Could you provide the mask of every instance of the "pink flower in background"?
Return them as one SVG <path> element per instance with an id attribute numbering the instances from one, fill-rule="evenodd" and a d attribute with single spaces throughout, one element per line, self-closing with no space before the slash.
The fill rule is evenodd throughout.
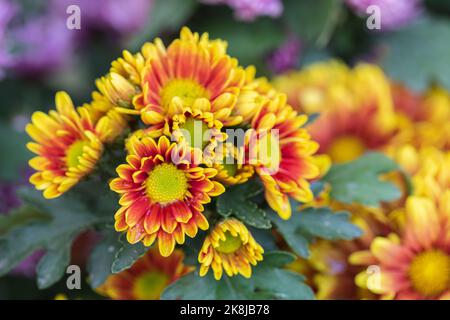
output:
<path id="1" fill-rule="evenodd" d="M 346 0 L 347 5 L 359 15 L 363 16 L 367 16 L 367 8 L 372 5 L 376 5 L 380 8 L 381 16 L 381 30 L 392 30 L 397 29 L 409 23 L 419 16 L 422 10 L 421 3 L 422 5 L 422 0 Z"/>
<path id="2" fill-rule="evenodd" d="M 268 67 L 273 73 L 278 74 L 285 72 L 296 67 L 301 55 L 301 43 L 299 39 L 293 36 L 290 36 L 287 41 L 282 44 L 279 48 L 269 55 L 267 62 Z"/>
<path id="3" fill-rule="evenodd" d="M 245 21 L 251 21 L 255 19 L 259 16 L 279 17 L 282 13 L 283 7 L 281 0 L 202 0 L 203 3 L 212 4 L 225 4 L 232 8 L 234 12 L 237 19 Z"/>
<path id="4" fill-rule="evenodd" d="M 6 0 L 0 0 L 0 80 L 4 74 L 4 69 L 10 66 L 11 62 L 11 57 L 8 51 L 5 39 L 5 36 L 8 25 L 16 13 L 17 11 L 17 6 L 11 2 Z"/>
<path id="5" fill-rule="evenodd" d="M 66 15 L 66 8 L 71 5 L 79 5 L 81 13 L 81 30 L 86 29 L 93 29 L 107 31 L 112 31 L 122 35 L 126 35 L 141 30 L 148 21 L 151 9 L 155 0 L 53 0 L 51 6 L 53 12 L 57 15 Z"/>

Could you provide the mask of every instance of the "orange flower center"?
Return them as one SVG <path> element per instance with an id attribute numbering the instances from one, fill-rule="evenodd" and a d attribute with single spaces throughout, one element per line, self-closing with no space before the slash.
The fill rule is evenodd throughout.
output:
<path id="1" fill-rule="evenodd" d="M 161 104 L 165 110 L 170 110 L 170 105 L 174 97 L 180 98 L 185 106 L 192 106 L 195 100 L 199 98 L 205 98 L 209 99 L 209 92 L 202 86 L 196 82 L 192 80 L 188 79 L 176 79 L 167 83 L 162 89 L 160 93 L 161 99 Z"/>
<path id="2" fill-rule="evenodd" d="M 242 239 L 238 236 L 234 236 L 228 231 L 226 231 L 225 234 L 226 239 L 224 240 L 220 240 L 219 242 L 219 246 L 217 247 L 217 251 L 218 251 L 225 254 L 230 254 L 235 252 L 241 248 L 243 244 Z"/>
<path id="3" fill-rule="evenodd" d="M 185 171 L 179 170 L 174 164 L 163 163 L 153 168 L 146 181 L 146 188 L 147 194 L 153 202 L 164 204 L 170 203 L 174 201 L 183 199 L 188 189 L 188 181 L 184 172 Z"/>
<path id="4" fill-rule="evenodd" d="M 364 142 L 358 137 L 349 135 L 345 135 L 335 139 L 330 146 L 328 152 L 332 159 L 336 163 L 341 163 L 351 161 L 356 159 L 364 153 L 366 149 Z"/>
<path id="5" fill-rule="evenodd" d="M 450 289 L 450 256 L 442 251 L 440 250 L 430 250 L 419 254 L 414 258 L 409 269 L 409 275 L 413 288 L 426 297 L 430 297 L 438 295 L 446 290 Z"/>
<path id="6" fill-rule="evenodd" d="M 66 164 L 68 168 L 73 167 L 77 167 L 80 163 L 80 157 L 83 155 L 84 151 L 84 147 L 89 145 L 89 141 L 81 141 L 81 140 L 73 143 L 69 148 L 66 154 Z"/>
<path id="7" fill-rule="evenodd" d="M 199 148 L 204 149 L 209 142 L 210 138 L 206 133 L 209 129 L 206 123 L 200 120 L 192 118 L 187 118 L 185 122 L 179 126 L 185 139 L 189 146 L 195 148 Z"/>
<path id="8" fill-rule="evenodd" d="M 169 283 L 170 279 L 168 275 L 164 273 L 157 271 L 146 273 L 139 277 L 137 279 L 133 287 L 133 292 L 137 299 L 142 300 L 158 300 L 162 292 Z"/>

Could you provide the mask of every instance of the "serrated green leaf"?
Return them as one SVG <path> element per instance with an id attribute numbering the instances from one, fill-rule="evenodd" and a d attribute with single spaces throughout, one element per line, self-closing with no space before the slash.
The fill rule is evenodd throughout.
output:
<path id="1" fill-rule="evenodd" d="M 88 206 L 95 196 L 91 189 L 87 190 L 88 194 L 79 193 L 75 190 L 68 193 L 62 196 L 57 199 L 49 200 L 43 198 L 41 192 L 35 190 L 30 188 L 24 188 L 19 190 L 19 194 L 24 202 L 39 211 L 48 214 L 50 218 L 45 221 L 36 221 L 19 227 L 6 234 L 0 241 L 0 251 L 2 254 L 0 257 L 0 276 L 7 273 L 24 259 L 29 256 L 35 251 L 39 249 L 45 249 L 51 253 L 55 245 L 61 242 L 61 239 L 67 239 L 75 236 L 99 224 L 103 224 L 113 219 L 114 210 L 107 215 L 103 212 L 112 206 L 98 201 L 91 207 Z M 41 285 L 45 286 L 49 283 L 59 280 L 55 275 L 61 275 L 58 268 L 51 273 L 49 280 L 41 280 Z M 55 252 L 46 259 L 53 262 L 57 260 L 57 258 L 61 258 L 59 268 L 63 265 L 64 257 L 61 252 Z"/>
<path id="2" fill-rule="evenodd" d="M 270 221 L 267 217 L 265 211 L 260 209 L 257 204 L 250 199 L 262 191 L 261 186 L 255 186 L 255 182 L 249 182 L 248 184 L 244 184 L 229 188 L 228 188 L 226 192 L 217 199 L 217 210 L 219 214 L 225 217 L 232 215 L 236 216 L 240 220 L 253 227 L 263 229 L 268 229 L 272 227 Z"/>
<path id="3" fill-rule="evenodd" d="M 398 169 L 398 165 L 393 161 L 382 154 L 378 153 L 367 153 L 358 159 L 347 163 L 334 165 L 323 179 L 323 181 L 328 182 L 331 186 L 331 198 L 347 204 L 359 203 L 370 206 L 379 206 L 381 201 L 392 201 L 399 198 L 401 194 L 400 190 L 391 182 L 380 180 L 379 175 L 387 173 Z"/>
<path id="4" fill-rule="evenodd" d="M 92 288 L 96 288 L 103 284 L 107 280 L 108 276 L 112 274 L 112 264 L 116 257 L 118 250 L 122 247 L 122 243 L 119 240 L 120 234 L 114 231 L 116 230 L 111 230 L 105 234 L 103 239 L 96 245 L 91 254 L 89 258 L 87 266 L 87 270 L 89 274 L 89 282 Z"/>
<path id="5" fill-rule="evenodd" d="M 445 19 L 429 16 L 399 31 L 387 34 L 379 38 L 378 46 L 385 49 L 380 62 L 384 69 L 391 78 L 405 83 L 415 90 L 425 90 L 432 81 L 436 81 L 450 90 L 450 65 L 447 60 L 450 55 L 450 23 L 448 19 Z"/>
<path id="6" fill-rule="evenodd" d="M 45 214 L 27 205 L 20 206 L 21 207 L 14 209 L 6 215 L 0 215 L 0 236 L 1 236 L 14 229 L 27 224 L 34 221 L 40 220 L 44 220 L 48 219 L 48 215 Z"/>
<path id="7" fill-rule="evenodd" d="M 334 212 L 328 207 L 320 208 L 308 208 L 300 212 L 293 214 L 289 220 L 283 220 L 274 213 L 271 214 L 271 218 L 290 247 L 300 256 L 307 258 L 309 255 L 309 246 L 315 238 L 320 238 L 330 240 L 348 240 L 356 238 L 362 235 L 361 230 L 349 221 L 349 214 L 345 212 Z"/>
<path id="8" fill-rule="evenodd" d="M 133 245 L 125 241 L 118 250 L 116 255 L 113 261 L 111 269 L 112 273 L 119 273 L 129 268 L 141 257 L 149 250 L 149 247 L 145 247 L 141 242 Z"/>
<path id="9" fill-rule="evenodd" d="M 265 254 L 265 260 L 253 268 L 253 276 L 249 279 L 238 276 L 230 278 L 225 276 L 219 281 L 215 280 L 211 273 L 204 277 L 200 277 L 197 272 L 193 272 L 181 278 L 167 288 L 162 295 L 162 299 L 169 300 L 181 299 L 186 300 L 244 300 L 267 299 L 313 299 L 314 295 L 311 289 L 303 283 L 303 277 L 298 274 L 278 268 L 286 263 L 292 261 L 292 255 L 281 252 L 271 252 Z"/>
<path id="10" fill-rule="evenodd" d="M 75 237 L 69 235 L 59 239 L 59 241 L 47 246 L 47 252 L 41 259 L 38 264 L 36 268 L 37 282 L 39 289 L 46 289 L 53 285 L 61 279 L 65 273 L 66 269 L 70 262 L 71 250 L 72 243 Z"/>

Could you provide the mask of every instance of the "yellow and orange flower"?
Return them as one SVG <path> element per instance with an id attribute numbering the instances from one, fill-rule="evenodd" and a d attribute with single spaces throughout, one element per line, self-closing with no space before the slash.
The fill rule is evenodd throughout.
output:
<path id="1" fill-rule="evenodd" d="M 156 142 L 153 138 L 145 136 L 140 139 L 133 135 L 128 143 L 131 151 L 127 158 L 127 164 L 121 165 L 116 169 L 119 177 L 111 181 L 110 189 L 122 195 L 119 203 L 122 207 L 117 212 L 115 216 L 115 227 L 117 231 L 127 231 L 127 241 L 134 244 L 142 240 L 145 246 L 151 246 L 158 239 L 159 250 L 163 256 L 168 256 L 173 252 L 176 243 L 183 244 L 185 240 L 185 234 L 191 237 L 195 237 L 199 229 L 207 230 L 209 226 L 208 221 L 202 213 L 204 209 L 203 204 L 211 202 L 211 196 L 217 196 L 224 192 L 224 188 L 220 183 L 211 180 L 218 172 L 212 168 L 204 168 L 191 163 L 193 154 L 185 144 L 170 143 L 167 137 L 163 136 Z"/>
<path id="2" fill-rule="evenodd" d="M 318 142 L 312 141 L 307 130 L 303 128 L 309 117 L 305 115 L 298 115 L 286 102 L 286 95 L 278 94 L 275 98 L 267 101 L 254 117 L 251 124 L 252 129 L 248 133 L 246 138 L 248 147 L 248 162 L 255 167 L 256 171 L 264 185 L 266 199 L 271 208 L 277 212 L 282 219 L 287 219 L 292 215 L 288 195 L 298 201 L 306 203 L 313 200 L 313 194 L 310 188 L 309 181 L 318 178 L 323 171 L 329 166 L 329 160 L 325 158 L 315 158 L 314 155 L 319 147 Z"/>
<path id="3" fill-rule="evenodd" d="M 377 66 L 366 64 L 361 64 L 352 69 L 341 63 L 335 61 L 314 64 L 299 72 L 289 73 L 274 80 L 275 87 L 288 94 L 288 102 L 298 110 L 308 114 L 319 113 L 320 117 L 308 127 L 312 136 L 320 145 L 320 153 L 329 154 L 334 162 L 344 162 L 353 160 L 369 149 L 382 150 L 395 136 L 398 126 L 399 119 L 394 109 L 390 87 L 390 83 L 381 70 Z"/>
<path id="4" fill-rule="evenodd" d="M 175 250 L 170 257 L 162 257 L 155 248 L 151 248 L 144 256 L 134 263 L 132 267 L 117 274 L 110 275 L 102 286 L 97 289 L 99 293 L 114 300 L 158 300 L 166 287 L 182 276 L 192 271 L 195 268 L 183 265 L 184 255 L 181 250 Z"/>
<path id="5" fill-rule="evenodd" d="M 227 186 L 242 184 L 248 181 L 248 179 L 252 177 L 254 173 L 254 169 L 252 165 L 245 164 L 243 159 L 244 155 L 240 152 L 238 148 L 229 143 L 226 143 L 221 146 L 223 147 L 218 149 L 215 155 L 216 156 L 216 160 L 213 165 L 213 166 L 218 172 L 214 179 L 222 183 Z"/>
<path id="6" fill-rule="evenodd" d="M 104 148 L 103 143 L 110 140 L 113 128 L 108 118 L 101 118 L 98 122 L 93 120 L 88 108 L 80 107 L 76 110 L 68 94 L 64 92 L 58 92 L 55 97 L 56 111 L 52 110 L 47 114 L 40 112 L 35 112 L 32 117 L 32 122 L 26 126 L 26 131 L 34 141 L 27 144 L 28 149 L 38 156 L 29 161 L 31 167 L 37 171 L 29 180 L 39 190 L 43 190 L 44 197 L 51 199 L 60 196 L 74 186 L 84 177 L 92 172 L 101 156 Z"/>
<path id="7" fill-rule="evenodd" d="M 369 266 L 373 269 L 377 268 L 377 272 L 371 275 L 366 271 L 360 273 L 356 279 L 357 283 L 360 287 L 367 288 L 376 294 L 382 294 L 384 298 L 405 299 L 450 299 L 450 240 L 448 236 L 450 229 L 450 191 L 446 190 L 440 197 L 437 202 L 425 197 L 412 196 L 407 199 L 405 210 L 405 225 L 401 232 L 389 234 L 385 237 L 378 237 L 372 242 L 370 250 L 354 253 L 350 259 L 355 264 Z"/>
<path id="8" fill-rule="evenodd" d="M 258 262 L 263 260 L 263 256 L 264 250 L 254 239 L 243 223 L 235 219 L 228 219 L 218 223 L 206 238 L 199 254 L 198 260 L 201 265 L 200 272 L 200 276 L 205 276 L 212 267 L 215 280 L 220 280 L 223 274 L 223 270 L 230 277 L 240 274 L 246 278 L 250 278 L 252 273 L 251 265 L 255 266 Z"/>
<path id="9" fill-rule="evenodd" d="M 208 34 L 193 33 L 185 26 L 180 33 L 180 38 L 175 40 L 166 48 L 160 39 L 156 39 L 153 43 L 148 43 L 143 46 L 141 53 L 145 60 L 145 66 L 141 74 L 141 93 L 136 96 L 134 100 L 135 111 L 127 111 L 139 113 L 144 123 L 150 126 L 150 130 L 168 134 L 171 129 L 171 122 L 173 117 L 178 114 L 183 114 L 188 107 L 193 113 L 197 113 L 196 106 L 201 105 L 200 111 L 212 113 L 214 119 L 226 126 L 238 125 L 242 120 L 242 116 L 232 116 L 232 111 L 236 104 L 239 93 L 246 81 L 247 72 L 238 65 L 238 61 L 226 54 L 226 43 L 220 40 L 209 40 Z"/>

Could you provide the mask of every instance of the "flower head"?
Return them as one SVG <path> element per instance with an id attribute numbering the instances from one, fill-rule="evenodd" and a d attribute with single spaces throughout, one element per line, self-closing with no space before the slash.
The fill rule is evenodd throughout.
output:
<path id="1" fill-rule="evenodd" d="M 56 109 L 47 114 L 40 112 L 35 112 L 32 117 L 32 123 L 27 125 L 26 131 L 34 141 L 27 144 L 28 149 L 38 156 L 29 161 L 29 165 L 38 172 L 31 176 L 30 181 L 39 190 L 43 190 L 45 198 L 56 198 L 68 190 L 93 171 L 103 152 L 103 142 L 108 140 L 111 132 L 107 121 L 94 122 L 87 108 L 81 107 L 76 110 L 68 94 L 64 92 L 57 92 L 56 97 Z"/>
<path id="2" fill-rule="evenodd" d="M 162 257 L 156 248 L 151 248 L 144 256 L 134 263 L 132 267 L 120 273 L 109 276 L 104 284 L 98 288 L 98 292 L 114 300 L 158 300 L 166 287 L 177 279 L 193 270 L 193 268 L 183 265 L 184 253 L 180 250 L 175 250 L 170 257 Z"/>
<path id="3" fill-rule="evenodd" d="M 344 162 L 354 160 L 367 150 L 382 149 L 391 143 L 395 136 L 398 125 L 398 116 L 395 112 L 390 89 L 390 83 L 378 67 L 366 64 L 361 64 L 352 69 L 338 62 L 332 62 L 314 64 L 300 72 L 287 74 L 275 80 L 275 87 L 287 93 L 289 103 L 298 110 L 308 114 L 319 113 L 320 117 L 308 127 L 312 137 L 321 144 L 319 152 L 329 154 L 334 162 Z"/>
<path id="4" fill-rule="evenodd" d="M 212 168 L 203 168 L 196 164 L 191 164 L 192 152 L 183 144 L 170 143 L 167 137 L 163 136 L 156 141 L 149 136 L 137 137 L 133 135 L 128 143 L 131 152 L 127 158 L 127 164 L 121 165 L 116 169 L 119 177 L 111 181 L 110 188 L 121 195 L 119 203 L 121 207 L 115 215 L 115 227 L 117 231 L 126 231 L 128 241 L 133 244 L 143 240 L 145 246 L 150 246 L 157 238 L 160 252 L 164 256 L 168 256 L 174 251 L 175 243 L 183 244 L 185 240 L 185 234 L 194 238 L 199 229 L 206 230 L 209 226 L 207 219 L 203 215 L 203 204 L 211 202 L 211 196 L 217 196 L 224 192 L 224 188 L 220 183 L 211 180 L 218 172 Z"/>
<path id="5" fill-rule="evenodd" d="M 230 277 L 239 274 L 249 279 L 252 272 L 251 265 L 256 265 L 258 261 L 263 261 L 263 248 L 255 241 L 250 233 L 243 223 L 235 219 L 228 219 L 217 224 L 206 238 L 200 251 L 198 259 L 201 264 L 200 275 L 205 276 L 211 267 L 216 280 L 220 280 L 224 271 Z"/>
<path id="6" fill-rule="evenodd" d="M 366 271 L 361 272 L 356 279 L 357 284 L 387 298 L 404 299 L 450 299 L 450 241 L 448 236 L 450 223 L 450 193 L 447 189 L 440 197 L 437 202 L 425 197 L 412 196 L 407 199 L 405 210 L 405 226 L 400 232 L 391 234 L 385 237 L 378 237 L 371 243 L 370 250 L 354 253 L 350 258 L 352 263 L 362 265 L 376 265 L 378 273 L 372 280 Z"/>
<path id="7" fill-rule="evenodd" d="M 321 168 L 328 165 L 318 162 L 329 162 L 325 159 L 313 157 L 320 146 L 311 139 L 307 130 L 301 127 L 308 121 L 308 116 L 298 114 L 293 108 L 286 104 L 286 95 L 278 94 L 274 99 L 270 99 L 259 111 L 253 119 L 251 125 L 252 129 L 247 136 L 248 140 L 249 163 L 253 165 L 265 188 L 265 196 L 268 203 L 283 219 L 288 219 L 291 214 L 291 208 L 288 197 L 289 196 L 301 202 L 309 202 L 313 200 L 313 195 L 308 181 L 318 178 L 321 173 Z"/>

